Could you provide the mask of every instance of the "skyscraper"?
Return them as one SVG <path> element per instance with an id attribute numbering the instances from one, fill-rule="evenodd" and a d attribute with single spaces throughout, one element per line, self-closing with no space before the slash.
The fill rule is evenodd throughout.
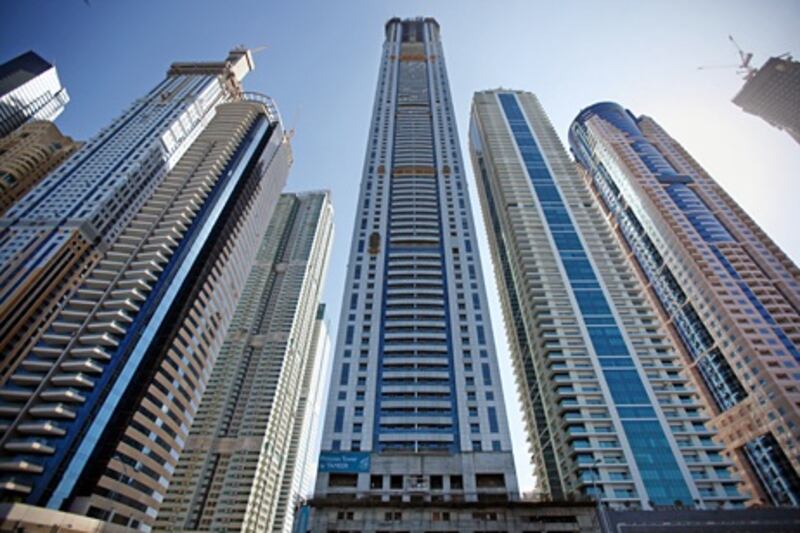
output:
<path id="1" fill-rule="evenodd" d="M 82 146 L 77 152 L 18 201 L 0 220 L 0 368 L 11 369 L 20 355 L 30 348 L 52 317 L 58 302 L 75 288 L 87 271 L 108 248 L 213 116 L 217 104 L 241 98 L 242 92 L 240 82 L 253 66 L 251 54 L 244 50 L 233 50 L 224 62 L 174 63 L 164 80 L 143 97 L 135 101 L 124 113 Z"/>
<path id="2" fill-rule="evenodd" d="M 703 387 L 708 403 L 714 410 L 712 426 L 757 493 L 753 497 L 777 504 L 800 505 L 800 367 L 800 270 L 695 160 L 650 117 L 636 117 L 615 103 L 598 103 L 582 111 L 570 127 L 569 144 L 611 217 L 617 238 L 631 253 L 641 278 L 660 303 L 662 319 L 671 326 L 683 346 L 687 367 Z"/>
<path id="3" fill-rule="evenodd" d="M 328 262 L 333 230 L 332 209 L 328 193 L 283 194 L 265 234 L 201 404 L 199 411 L 158 518 L 157 529 L 194 530 L 291 531 L 296 491 L 295 467 L 305 458 L 297 456 L 304 415 L 304 398 L 309 392 L 320 330 L 318 317 L 319 303 Z"/>
<path id="4" fill-rule="evenodd" d="M 747 112 L 759 116 L 777 128 L 784 130 L 800 144 L 800 62 L 794 60 L 790 57 L 772 57 L 764 65 L 750 76 L 738 94 L 734 97 L 733 102 Z"/>
<path id="5" fill-rule="evenodd" d="M 42 120 L 51 121 L 61 114 L 69 99 L 66 89 L 62 87 L 55 67 L 33 51 L 29 51 L 18 56 L 0 66 L 0 137 L 8 134 L 29 120 Z"/>
<path id="6" fill-rule="evenodd" d="M 276 110 L 266 97 L 248 96 L 246 100 L 217 105 L 211 120 L 163 180 L 141 184 L 149 193 L 125 221 L 116 221 L 120 231 L 63 303 L 35 345 L 22 356 L 0 388 L 0 422 L 4 426 L 0 446 L 0 487 L 4 500 L 69 511 L 126 526 L 148 529 L 154 521 L 173 474 L 258 247 L 286 179 L 291 159 L 289 146 Z"/>
<path id="7" fill-rule="evenodd" d="M 737 491 L 738 476 L 731 472 L 732 463 L 721 455 L 723 447 L 714 441 L 700 395 L 681 372 L 679 353 L 622 248 L 616 243 L 603 213 L 561 143 L 540 104 L 532 93 L 499 89 L 475 94 L 470 129 L 471 153 L 520 389 L 528 431 L 542 491 L 558 500 L 583 493 L 616 508 L 693 507 L 710 508 L 740 506 L 748 498 Z"/>
<path id="8" fill-rule="evenodd" d="M 80 147 L 79 143 L 61 133 L 54 123 L 46 121 L 32 121 L 18 128 L 10 134 L 0 139 L 0 217 L 21 197 L 31 189 L 50 172 Z"/>
<path id="9" fill-rule="evenodd" d="M 399 529 L 416 529 L 449 513 L 470 515 L 470 509 L 437 510 L 437 502 L 505 500 L 518 492 L 496 355 L 460 149 L 437 21 L 430 18 L 404 19 L 388 20 L 359 198 L 331 380 L 316 489 L 313 504 L 311 531 L 338 529 L 373 531 L 386 519 Z"/>

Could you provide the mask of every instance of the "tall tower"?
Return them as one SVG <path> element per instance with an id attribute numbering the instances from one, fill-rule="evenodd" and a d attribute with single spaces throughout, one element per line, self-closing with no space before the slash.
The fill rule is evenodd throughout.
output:
<path id="1" fill-rule="evenodd" d="M 33 51 L 28 51 L 7 62 L 0 65 L 0 137 L 7 135 L 30 120 L 40 120 L 51 121 L 61 114 L 69 99 L 66 89 L 62 87 L 55 67 Z"/>
<path id="2" fill-rule="evenodd" d="M 400 528 L 410 529 L 433 520 L 429 506 L 442 501 L 475 501 L 517 495 L 517 486 L 498 367 L 460 149 L 437 21 L 430 18 L 394 19 L 388 21 L 357 210 L 332 374 L 313 509 L 312 531 L 349 527 L 371 532 L 386 516 Z M 333 526 L 338 515 L 345 521 Z"/>
<path id="3" fill-rule="evenodd" d="M 758 116 L 765 120 L 772 125 L 789 133 L 800 144 L 800 62 L 794 60 L 790 57 L 772 57 L 759 69 L 754 71 L 737 95 L 733 98 L 733 102 L 747 112 Z"/>
<path id="4" fill-rule="evenodd" d="M 225 61 L 173 64 L 164 80 L 86 143 L 66 161 L 24 196 L 0 218 L 0 384 L 7 378 L 6 370 L 12 368 L 20 355 L 29 349 L 52 318 L 58 302 L 75 288 L 86 271 L 109 247 L 132 217 L 213 117 L 218 104 L 242 98 L 241 80 L 254 67 L 249 51 L 233 50 Z"/>
<path id="5" fill-rule="evenodd" d="M 704 389 L 707 401 L 714 411 L 712 422 L 727 450 L 756 491 L 753 497 L 777 504 L 800 505 L 800 370 L 800 270 L 693 158 L 650 117 L 636 117 L 615 103 L 598 103 L 582 111 L 570 127 L 569 144 L 613 222 L 618 240 L 630 251 L 643 281 L 660 303 L 661 319 L 669 324 L 682 345 L 687 366 Z"/>
<path id="6" fill-rule="evenodd" d="M 292 489 L 297 462 L 297 444 L 302 432 L 303 403 L 314 367 L 319 329 L 318 311 L 333 232 L 333 213 L 328 193 L 282 194 L 260 247 L 226 338 L 218 357 L 184 451 L 178 464 L 156 524 L 157 530 L 206 531 L 233 529 L 247 531 L 291 531 L 296 489 Z"/>
<path id="7" fill-rule="evenodd" d="M 255 255 L 288 174 L 291 152 L 275 108 L 265 96 L 216 106 L 214 116 L 165 177 L 155 183 L 143 182 L 148 194 L 126 220 L 118 221 L 119 233 L 81 279 L 76 291 L 65 298 L 43 333 L 10 370 L 0 389 L 0 421 L 4 430 L 0 440 L 0 488 L 3 500 L 74 512 L 124 526 L 146 529 L 152 526 L 184 446 Z"/>
<path id="8" fill-rule="evenodd" d="M 711 508 L 741 506 L 746 497 L 737 492 L 738 476 L 731 471 L 732 462 L 721 455 L 724 447 L 713 440 L 715 432 L 704 425 L 709 419 L 699 394 L 681 370 L 679 353 L 622 248 L 616 243 L 604 214 L 572 162 L 534 94 L 520 91 L 494 90 L 475 94 L 470 129 L 471 153 L 524 408 L 526 422 L 542 491 L 556 499 L 583 494 L 616 508 L 689 507 Z"/>

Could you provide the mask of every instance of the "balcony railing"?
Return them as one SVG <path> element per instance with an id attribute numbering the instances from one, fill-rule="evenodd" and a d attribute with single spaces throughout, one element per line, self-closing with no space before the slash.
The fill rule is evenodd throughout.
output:
<path id="1" fill-rule="evenodd" d="M 261 93 L 253 92 L 244 92 L 242 96 L 244 100 L 256 102 L 263 104 L 267 108 L 270 121 L 283 123 L 279 112 L 277 106 L 272 98 Z"/>

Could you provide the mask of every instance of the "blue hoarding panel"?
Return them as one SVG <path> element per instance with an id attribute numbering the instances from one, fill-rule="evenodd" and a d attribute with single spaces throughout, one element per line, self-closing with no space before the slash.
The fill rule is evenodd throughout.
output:
<path id="1" fill-rule="evenodd" d="M 321 472 L 370 472 L 370 454 L 366 452 L 338 452 L 324 451 L 320 454 L 318 470 Z"/>

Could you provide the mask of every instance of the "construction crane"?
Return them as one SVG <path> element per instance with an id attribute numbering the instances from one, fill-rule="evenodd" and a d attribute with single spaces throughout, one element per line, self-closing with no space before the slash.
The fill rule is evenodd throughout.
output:
<path id="1" fill-rule="evenodd" d="M 740 60 L 740 64 L 712 65 L 707 65 L 698 67 L 698 70 L 708 70 L 726 68 L 736 68 L 737 74 L 745 80 L 751 79 L 756 73 L 758 69 L 752 66 L 751 62 L 753 58 L 753 53 L 749 52 L 744 52 L 735 40 L 731 34 L 727 37 L 735 47 L 739 55 Z"/>

